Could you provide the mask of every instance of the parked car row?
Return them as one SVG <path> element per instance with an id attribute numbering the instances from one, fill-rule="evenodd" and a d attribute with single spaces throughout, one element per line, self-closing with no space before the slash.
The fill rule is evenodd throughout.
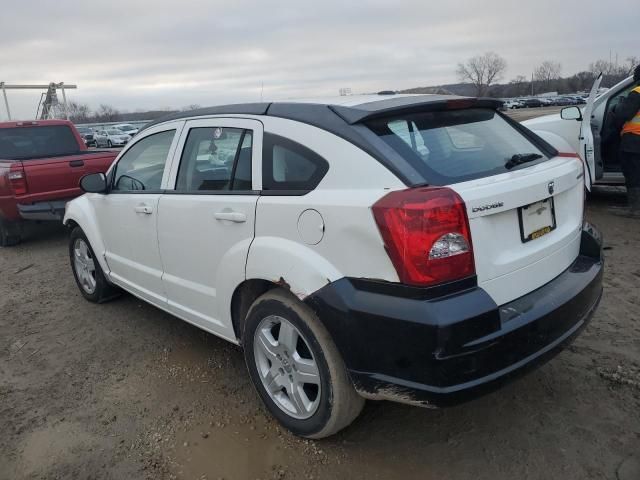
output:
<path id="1" fill-rule="evenodd" d="M 116 147 L 126 145 L 131 139 L 139 131 L 139 127 L 129 124 L 119 124 L 107 127 L 93 128 L 85 126 L 79 126 L 77 129 L 87 146 L 100 147 Z"/>
<path id="2" fill-rule="evenodd" d="M 568 106 L 586 104 L 586 99 L 579 95 L 562 95 L 564 96 L 542 97 L 533 97 L 513 99 L 508 99 L 504 100 L 504 108 L 509 109 L 531 108 L 553 106 Z"/>

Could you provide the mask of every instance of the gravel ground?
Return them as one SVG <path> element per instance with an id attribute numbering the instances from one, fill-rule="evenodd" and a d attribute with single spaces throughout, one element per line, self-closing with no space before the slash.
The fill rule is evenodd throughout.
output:
<path id="1" fill-rule="evenodd" d="M 66 232 L 58 226 L 37 227 L 23 244 L 0 252 L 0 478 L 229 479 L 393 478 L 448 479 L 640 479 L 640 256 L 640 222 L 610 216 L 606 206 L 624 201 L 622 195 L 609 192 L 592 197 L 587 216 L 605 232 L 607 261 L 604 298 L 591 324 L 572 346 L 542 368 L 492 394 L 461 406 L 442 410 L 429 410 L 382 402 L 369 402 L 360 418 L 350 428 L 324 441 L 303 441 L 282 430 L 267 414 L 250 384 L 240 349 L 127 295 L 101 306 L 82 300 L 68 266 Z"/>

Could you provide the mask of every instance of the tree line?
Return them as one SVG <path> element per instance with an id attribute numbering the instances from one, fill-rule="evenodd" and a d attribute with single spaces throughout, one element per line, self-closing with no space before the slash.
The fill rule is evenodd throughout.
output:
<path id="1" fill-rule="evenodd" d="M 91 110 L 88 104 L 70 101 L 67 104 L 67 110 L 69 118 L 72 122 L 79 124 L 86 123 L 131 122 L 130 121 L 151 120 L 178 111 L 168 108 L 148 111 L 130 112 L 124 112 L 108 104 L 102 104 L 95 110 Z M 196 104 L 192 104 L 184 107 L 180 110 L 185 111 L 201 108 Z"/>
<path id="2" fill-rule="evenodd" d="M 640 58 L 633 56 L 628 58 L 621 64 L 608 60 L 601 59 L 591 63 L 587 69 L 566 77 L 562 76 L 562 64 L 551 60 L 547 60 L 536 66 L 531 77 L 519 75 L 506 83 L 498 83 L 503 79 L 507 66 L 506 60 L 494 51 L 469 58 L 466 62 L 459 63 L 456 70 L 457 75 L 460 81 L 473 85 L 477 96 L 508 97 L 515 97 L 548 92 L 569 93 L 589 90 L 598 74 L 603 73 L 602 87 L 610 87 L 632 74 L 634 67 L 640 63 Z"/>

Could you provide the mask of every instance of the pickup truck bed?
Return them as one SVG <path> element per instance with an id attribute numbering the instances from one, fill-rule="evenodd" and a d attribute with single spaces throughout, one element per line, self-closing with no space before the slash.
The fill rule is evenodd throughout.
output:
<path id="1" fill-rule="evenodd" d="M 106 172 L 118 153 L 107 151 L 89 151 L 71 122 L 58 120 L 49 121 L 0 123 L 0 246 L 6 246 L 20 241 L 22 222 L 33 220 L 39 221 L 46 220 L 61 221 L 66 202 L 82 194 L 78 183 L 84 175 L 91 173 Z"/>

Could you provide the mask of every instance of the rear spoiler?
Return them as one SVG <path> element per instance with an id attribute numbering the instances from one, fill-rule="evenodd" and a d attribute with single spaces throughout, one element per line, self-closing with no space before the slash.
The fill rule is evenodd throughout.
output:
<path id="1" fill-rule="evenodd" d="M 399 97 L 391 98 L 382 102 L 375 102 L 349 107 L 330 105 L 329 108 L 346 122 L 351 125 L 390 116 L 423 112 L 475 108 L 487 108 L 497 110 L 503 105 L 503 101 L 490 98 L 443 96 L 435 100 L 433 95 L 425 95 L 422 101 L 415 96 Z"/>

